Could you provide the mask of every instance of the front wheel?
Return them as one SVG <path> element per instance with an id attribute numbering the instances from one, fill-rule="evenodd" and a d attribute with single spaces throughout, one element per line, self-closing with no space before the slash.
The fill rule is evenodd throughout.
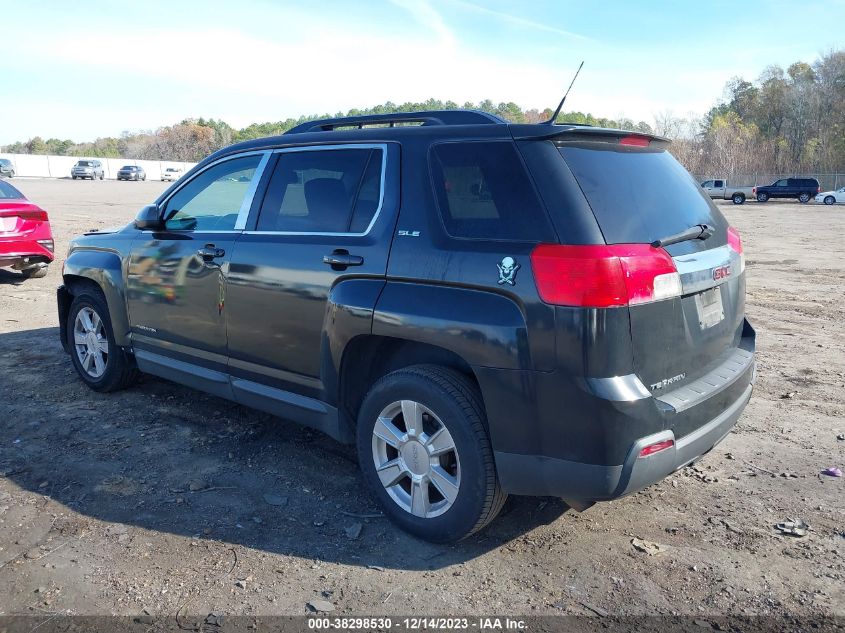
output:
<path id="1" fill-rule="evenodd" d="M 833 205 L 835 202 L 835 198 L 832 196 L 826 196 L 823 201 L 824 201 L 824 204 L 829 205 Z"/>
<path id="2" fill-rule="evenodd" d="M 471 535 L 492 521 L 501 509 L 506 497 L 499 484 L 485 422 L 486 418 L 479 393 L 473 383 L 456 371 L 439 366 L 419 365 L 395 371 L 377 381 L 365 398 L 359 414 L 357 432 L 358 457 L 365 481 L 389 517 L 403 529 L 422 539 L 440 543 L 456 541 Z"/>
<path id="3" fill-rule="evenodd" d="M 740 205 L 744 203 L 745 201 L 745 196 L 741 193 L 735 193 L 732 198 L 733 203 L 736 205 Z"/>
<path id="4" fill-rule="evenodd" d="M 104 180 L 104 173 L 101 173 L 99 177 L 99 178 L 101 181 Z"/>
<path id="5" fill-rule="evenodd" d="M 82 380 L 93 390 L 103 392 L 115 391 L 129 386 L 137 377 L 138 373 L 131 358 L 115 343 L 108 308 L 102 291 L 86 288 L 76 295 L 69 310 L 67 326 L 68 346 L 74 367 Z"/>
<path id="6" fill-rule="evenodd" d="M 806 204 L 810 199 L 811 197 L 809 193 L 803 192 L 799 194 L 798 199 L 802 204 Z"/>
<path id="7" fill-rule="evenodd" d="M 758 202 L 764 203 L 768 201 L 769 199 L 769 195 L 764 192 L 760 192 L 762 193 L 758 193 L 756 197 Z"/>

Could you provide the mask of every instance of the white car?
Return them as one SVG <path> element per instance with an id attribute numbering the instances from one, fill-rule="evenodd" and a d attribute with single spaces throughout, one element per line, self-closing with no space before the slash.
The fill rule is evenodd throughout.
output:
<path id="1" fill-rule="evenodd" d="M 184 171 L 180 168 L 168 167 L 162 172 L 161 177 L 161 181 L 174 181 L 181 177 Z"/>
<path id="2" fill-rule="evenodd" d="M 819 203 L 823 202 L 824 204 L 831 205 L 835 203 L 845 203 L 845 186 L 835 191 L 820 192 L 815 197 L 815 201 Z"/>

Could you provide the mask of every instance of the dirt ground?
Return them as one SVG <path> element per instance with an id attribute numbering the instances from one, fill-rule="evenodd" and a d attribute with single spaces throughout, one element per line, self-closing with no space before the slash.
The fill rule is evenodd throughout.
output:
<path id="1" fill-rule="evenodd" d="M 701 617 L 725 615 L 845 615 L 845 479 L 821 475 L 823 468 L 845 466 L 845 396 L 845 208 L 774 202 L 720 207 L 743 235 L 748 264 L 748 316 L 757 329 L 759 378 L 754 395 L 736 430 L 702 461 L 635 495 L 576 514 L 555 499 L 511 498 L 499 519 L 477 536 L 453 546 L 429 545 L 405 535 L 383 518 L 365 492 L 351 451 L 307 429 L 149 376 L 127 391 L 103 396 L 87 389 L 77 378 L 59 343 L 55 295 L 69 238 L 85 230 L 124 223 L 164 188 L 164 183 L 16 179 L 14 184 L 50 212 L 58 257 L 46 278 L 23 281 L 16 274 L 0 272 L 0 589 L 0 614 L 109 614 L 205 618 L 208 613 L 305 615 L 308 603 L 321 598 L 334 606 L 334 614 L 687 614 Z M 789 519 L 803 519 L 812 527 L 804 538 L 783 536 L 774 525 Z M 657 543 L 661 550 L 652 556 L 631 545 L 634 538 Z"/>

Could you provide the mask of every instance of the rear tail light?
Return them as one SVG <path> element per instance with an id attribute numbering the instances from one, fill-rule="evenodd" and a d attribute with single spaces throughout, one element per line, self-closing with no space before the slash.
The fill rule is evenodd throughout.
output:
<path id="1" fill-rule="evenodd" d="M 646 137 L 630 135 L 630 136 L 623 137 L 619 140 L 619 144 L 622 145 L 642 147 L 647 147 L 650 143 L 650 139 L 646 138 Z"/>
<path id="2" fill-rule="evenodd" d="M 741 238 L 739 232 L 733 227 L 729 226 L 727 230 L 727 240 L 729 248 L 730 248 L 740 256 L 740 274 L 745 270 L 745 260 Z"/>
<path id="3" fill-rule="evenodd" d="M 531 253 L 531 265 L 539 295 L 544 302 L 554 305 L 601 308 L 641 304 L 681 296 L 681 280 L 671 256 L 664 250 L 645 244 L 593 245 L 558 245 L 540 244 Z"/>
<path id="4" fill-rule="evenodd" d="M 639 458 L 643 458 L 673 447 L 674 445 L 674 440 L 670 439 L 651 444 L 645 447 L 641 450 L 638 456 Z"/>
<path id="5" fill-rule="evenodd" d="M 755 195 L 756 195 L 756 186 L 754 187 L 752 187 L 752 194 Z"/>
<path id="6" fill-rule="evenodd" d="M 27 210 L 23 211 L 15 211 L 8 215 L 19 217 L 23 220 L 38 221 L 43 222 L 48 221 L 48 216 L 46 212 L 42 210 Z"/>

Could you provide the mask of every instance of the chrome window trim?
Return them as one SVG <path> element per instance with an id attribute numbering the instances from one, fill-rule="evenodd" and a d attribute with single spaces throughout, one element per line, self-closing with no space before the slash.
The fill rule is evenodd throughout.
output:
<path id="1" fill-rule="evenodd" d="M 191 178 L 181 183 L 158 205 L 164 210 L 169 201 L 180 191 L 207 170 L 224 162 L 254 155 L 261 155 L 262 157 L 256 167 L 253 177 L 245 195 L 233 229 L 213 231 L 196 231 L 192 229 L 168 229 L 178 231 L 204 233 L 225 233 L 242 232 L 245 227 L 248 216 L 257 188 L 272 152 L 271 150 L 254 150 L 225 156 L 213 161 L 191 176 Z"/>
<path id="2" fill-rule="evenodd" d="M 348 232 L 314 232 L 292 231 L 276 231 L 256 230 L 242 231 L 247 235 L 278 235 L 303 236 L 362 237 L 368 235 L 378 219 L 383 208 L 384 204 L 388 147 L 387 143 L 354 143 L 348 143 L 327 145 L 297 146 L 271 150 L 277 154 L 311 151 L 361 149 L 378 149 L 382 151 L 382 163 L 381 168 L 379 202 L 376 210 L 370 222 L 365 231 L 356 233 Z"/>

